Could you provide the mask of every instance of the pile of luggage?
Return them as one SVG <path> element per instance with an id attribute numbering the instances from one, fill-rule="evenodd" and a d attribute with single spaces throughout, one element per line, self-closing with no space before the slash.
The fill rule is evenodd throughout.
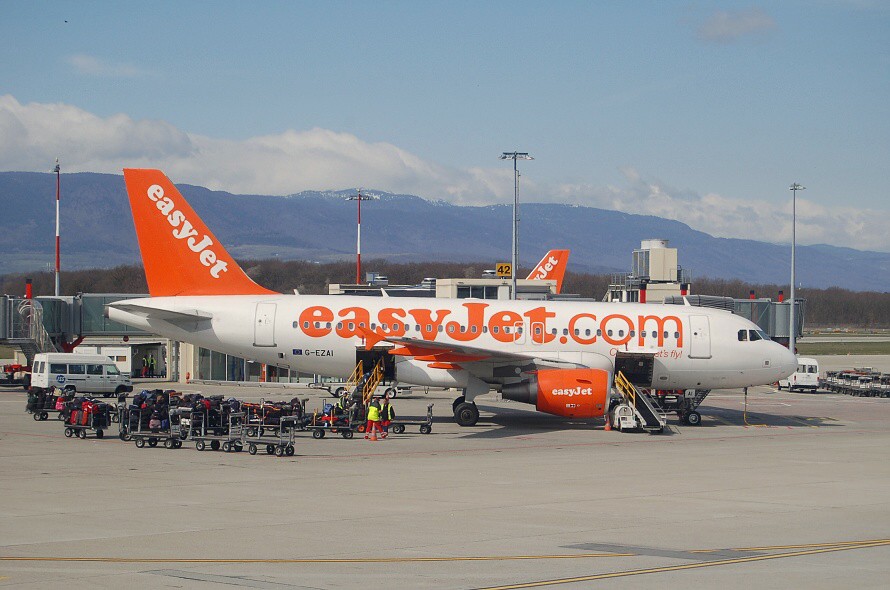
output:
<path id="1" fill-rule="evenodd" d="M 294 423 L 299 427 L 305 425 L 305 414 L 302 402 L 296 397 L 289 401 L 263 401 L 259 403 L 241 402 L 241 409 L 245 414 L 245 425 L 252 430 L 258 429 L 274 431 L 280 428 L 282 418 L 292 417 L 296 419 L 288 422 Z"/>
<path id="2" fill-rule="evenodd" d="M 65 402 L 65 409 L 62 411 L 66 425 L 88 427 L 94 430 L 100 430 L 108 428 L 112 422 L 111 415 L 111 405 L 98 400 L 86 397 L 75 397 L 69 401 Z"/>
<path id="3" fill-rule="evenodd" d="M 190 427 L 191 431 L 196 433 L 222 435 L 227 434 L 233 419 L 237 420 L 242 409 L 242 403 L 234 398 L 225 399 L 221 395 L 205 397 L 200 394 L 187 394 L 181 398 L 181 407 L 188 408 L 189 416 L 183 418 L 186 426 Z"/>
<path id="4" fill-rule="evenodd" d="M 149 431 L 154 432 L 165 431 L 169 429 L 171 412 L 178 413 L 181 403 L 181 394 L 173 390 L 157 390 L 143 390 L 139 393 L 134 395 L 133 401 L 128 408 L 127 415 L 128 430 L 132 432 Z"/>

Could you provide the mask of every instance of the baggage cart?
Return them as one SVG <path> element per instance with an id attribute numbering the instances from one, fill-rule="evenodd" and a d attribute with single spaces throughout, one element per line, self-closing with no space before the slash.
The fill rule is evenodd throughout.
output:
<path id="1" fill-rule="evenodd" d="M 74 396 L 66 396 L 62 391 L 54 387 L 51 391 L 45 392 L 29 391 L 26 407 L 26 412 L 32 414 L 32 418 L 36 421 L 45 421 L 49 419 L 49 416 L 54 414 L 58 420 L 64 421 L 67 414 L 65 410 L 64 404 Z M 61 406 L 57 403 L 62 400 Z"/>
<path id="2" fill-rule="evenodd" d="M 129 435 L 138 449 L 147 446 L 153 448 L 160 444 L 168 449 L 177 449 L 182 447 L 183 441 L 187 435 L 186 431 L 182 430 L 181 423 L 182 416 L 187 414 L 191 411 L 186 408 L 179 408 L 175 407 L 169 409 L 167 421 L 161 420 L 161 425 L 155 428 L 146 425 L 145 414 L 146 410 L 136 410 L 130 412 L 130 423 Z"/>
<path id="3" fill-rule="evenodd" d="M 189 429 L 187 439 L 195 441 L 195 448 L 199 451 L 203 451 L 208 447 L 215 451 L 221 449 L 225 452 L 233 451 L 238 452 L 243 451 L 243 436 L 244 412 L 228 412 L 220 419 L 225 421 L 224 426 L 217 426 L 210 420 L 209 409 L 202 412 L 191 411 Z"/>
<path id="4" fill-rule="evenodd" d="M 428 434 L 432 432 L 433 410 L 434 403 L 428 404 L 426 420 L 420 420 L 402 419 L 397 416 L 396 419 L 390 422 L 389 429 L 395 434 L 400 434 L 404 433 L 407 426 L 419 426 L 419 432 L 422 434 Z"/>
<path id="5" fill-rule="evenodd" d="M 81 408 L 72 410 L 66 416 L 64 433 L 67 438 L 76 437 L 84 440 L 90 432 L 98 439 L 104 438 L 104 431 L 111 426 L 111 410 L 108 404 L 94 400 L 88 400 L 81 404 Z"/>
<path id="6" fill-rule="evenodd" d="M 266 454 L 280 456 L 293 456 L 295 452 L 294 442 L 297 425 L 300 418 L 296 416 L 288 416 L 280 419 L 280 422 L 273 435 L 268 434 L 269 430 L 262 433 L 258 430 L 251 432 L 246 428 L 242 429 L 242 437 L 241 442 L 242 446 L 247 446 L 249 455 L 256 455 L 261 447 L 265 447 Z"/>

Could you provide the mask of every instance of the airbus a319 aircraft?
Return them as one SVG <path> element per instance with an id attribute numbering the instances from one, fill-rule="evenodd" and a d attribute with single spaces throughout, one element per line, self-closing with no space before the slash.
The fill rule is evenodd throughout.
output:
<path id="1" fill-rule="evenodd" d="M 151 297 L 108 304 L 107 318 L 147 331 L 232 355 L 303 372 L 343 378 L 351 374 L 359 359 L 383 359 L 388 377 L 402 384 L 456 388 L 462 391 L 453 406 L 456 423 L 472 427 L 480 416 L 474 400 L 494 389 L 505 398 L 532 404 L 540 411 L 572 418 L 596 418 L 608 411 L 609 397 L 616 371 L 621 371 L 637 386 L 666 390 L 734 388 L 773 383 L 792 374 L 798 365 L 794 354 L 768 338 L 754 323 L 725 311 L 691 306 L 563 301 L 523 301 L 281 294 L 264 289 L 249 278 L 190 207 L 171 181 L 160 170 L 124 169 L 124 174 Z"/>

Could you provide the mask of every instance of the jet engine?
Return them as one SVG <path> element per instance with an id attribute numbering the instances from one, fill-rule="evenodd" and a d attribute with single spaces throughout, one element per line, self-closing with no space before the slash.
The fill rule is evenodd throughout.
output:
<path id="1" fill-rule="evenodd" d="M 538 411 L 560 416 L 579 418 L 590 418 L 602 416 L 607 410 L 611 376 L 610 372 L 602 369 L 548 369 L 535 372 L 530 379 L 502 386 L 502 398 L 535 405 Z"/>

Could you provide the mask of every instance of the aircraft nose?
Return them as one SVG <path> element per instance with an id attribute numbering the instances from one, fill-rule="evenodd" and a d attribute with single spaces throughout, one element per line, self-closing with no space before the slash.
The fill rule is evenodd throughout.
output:
<path id="1" fill-rule="evenodd" d="M 796 372 L 798 364 L 797 356 L 791 351 L 780 344 L 776 344 L 777 350 L 775 366 L 781 367 L 782 373 L 782 378 L 786 378 Z"/>

